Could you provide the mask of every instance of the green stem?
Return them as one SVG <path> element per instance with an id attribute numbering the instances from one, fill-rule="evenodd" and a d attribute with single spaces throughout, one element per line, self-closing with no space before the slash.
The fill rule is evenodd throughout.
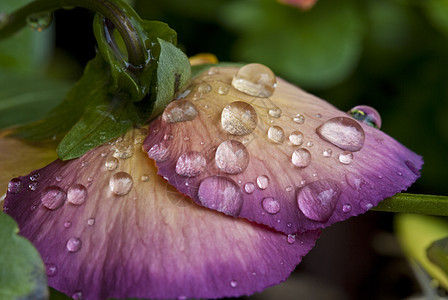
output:
<path id="1" fill-rule="evenodd" d="M 379 203 L 380 204 L 371 210 L 380 211 L 400 213 L 410 213 L 431 215 L 442 216 L 448 216 L 448 196 L 443 196 L 425 195 L 415 194 L 399 193 Z"/>
<path id="2" fill-rule="evenodd" d="M 97 12 L 111 21 L 123 38 L 128 53 L 129 63 L 136 67 L 140 67 L 146 64 L 147 54 L 142 38 L 139 34 L 138 30 L 139 18 L 135 11 L 125 3 L 121 1 L 105 0 L 36 0 L 8 15 L 5 23 L 0 28 L 0 39 L 6 38 L 26 26 L 26 18 L 33 13 L 46 12 L 51 12 L 66 7 L 82 7 Z"/>

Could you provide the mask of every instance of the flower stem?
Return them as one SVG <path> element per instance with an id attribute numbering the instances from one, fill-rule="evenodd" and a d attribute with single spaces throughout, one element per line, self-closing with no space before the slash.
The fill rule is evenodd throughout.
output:
<path id="1" fill-rule="evenodd" d="M 24 6 L 7 16 L 5 21 L 0 26 L 0 39 L 6 38 L 19 30 L 26 25 L 26 20 L 28 16 L 34 13 L 47 12 L 51 12 L 66 7 L 83 7 L 98 13 L 110 20 L 123 38 L 128 53 L 129 63 L 136 67 L 141 67 L 147 62 L 147 52 L 142 38 L 139 33 L 139 24 L 140 18 L 132 8 L 122 1 L 104 0 L 36 0 Z"/>
<path id="2" fill-rule="evenodd" d="M 448 196 L 441 196 L 427 195 L 415 194 L 399 193 L 379 203 L 380 204 L 371 210 L 380 211 L 402 213 L 410 213 L 431 215 L 442 216 L 448 216 Z"/>

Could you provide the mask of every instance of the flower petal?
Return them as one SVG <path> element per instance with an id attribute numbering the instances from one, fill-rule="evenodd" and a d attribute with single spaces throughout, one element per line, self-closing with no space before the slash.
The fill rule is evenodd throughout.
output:
<path id="1" fill-rule="evenodd" d="M 140 148 L 146 134 L 137 130 L 114 143 L 100 147 L 75 160 L 64 162 L 58 160 L 44 168 L 12 181 L 17 189 L 10 189 L 5 200 L 5 211 L 18 222 L 21 234 L 31 240 L 39 251 L 47 266 L 49 285 L 75 298 L 96 299 L 137 297 L 142 298 L 211 298 L 242 295 L 256 292 L 285 280 L 301 259 L 313 246 L 319 234 L 317 230 L 289 237 L 265 227 L 250 223 L 243 219 L 236 219 L 198 206 L 187 197 L 180 194 L 157 174 L 153 163 Z"/>
<path id="2" fill-rule="evenodd" d="M 419 170 L 423 163 L 421 158 L 381 131 L 358 121 L 324 101 L 278 78 L 276 85 L 272 72 L 264 66 L 253 64 L 248 66 L 255 72 L 234 68 L 213 68 L 194 79 L 188 95 L 171 103 L 160 117 L 151 123 L 144 147 L 150 157 L 155 159 L 159 174 L 163 176 L 181 192 L 193 198 L 196 203 L 229 214 L 267 225 L 286 234 L 326 227 L 333 223 L 363 213 L 384 199 L 409 187 L 419 176 Z M 195 159 L 183 159 L 190 153 L 195 153 Z"/>

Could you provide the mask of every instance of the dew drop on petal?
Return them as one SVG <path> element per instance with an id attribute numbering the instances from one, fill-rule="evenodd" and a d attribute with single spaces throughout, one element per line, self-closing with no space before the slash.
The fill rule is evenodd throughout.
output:
<path id="1" fill-rule="evenodd" d="M 369 106 L 361 105 L 360 105 L 351 109 L 348 113 L 355 119 L 372 127 L 380 129 L 381 127 L 381 117 L 377 110 Z"/>
<path id="2" fill-rule="evenodd" d="M 70 228 L 72 224 L 70 221 L 66 221 L 65 223 L 64 221 L 64 228 Z"/>
<path id="3" fill-rule="evenodd" d="M 261 64 L 253 63 L 241 67 L 233 78 L 232 82 L 232 86 L 236 89 L 246 94 L 257 97 L 269 97 L 274 93 L 276 85 L 276 77 L 274 73 L 267 67 Z"/>
<path id="4" fill-rule="evenodd" d="M 302 145 L 304 138 L 303 134 L 299 131 L 293 131 L 289 136 L 289 140 L 291 143 L 292 144 L 298 146 Z"/>
<path id="5" fill-rule="evenodd" d="M 236 101 L 227 105 L 223 110 L 221 116 L 221 122 L 222 128 L 226 131 L 231 134 L 238 135 L 246 135 L 254 131 L 257 125 L 258 119 L 257 114 L 253 106 L 245 102 L 241 101 Z"/>
<path id="6" fill-rule="evenodd" d="M 347 184 L 354 190 L 360 190 L 362 186 L 362 185 L 366 183 L 364 179 L 358 175 L 353 173 L 347 173 L 345 176 Z"/>
<path id="7" fill-rule="evenodd" d="M 54 210 L 61 207 L 64 203 L 67 197 L 66 193 L 59 187 L 57 186 L 49 186 L 42 192 L 41 201 L 43 205 L 47 208 L 51 210 Z"/>
<path id="8" fill-rule="evenodd" d="M 190 102 L 186 100 L 177 100 L 170 103 L 165 109 L 163 113 L 162 117 L 166 122 L 171 123 L 181 122 L 194 120 L 198 114 L 196 107 Z"/>
<path id="9" fill-rule="evenodd" d="M 332 150 L 328 148 L 329 149 L 326 149 L 322 152 L 324 157 L 331 157 L 332 155 Z"/>
<path id="10" fill-rule="evenodd" d="M 37 189 L 38 183 L 39 182 L 33 182 L 29 184 L 28 187 L 31 191 L 35 191 Z"/>
<path id="11" fill-rule="evenodd" d="M 145 174 L 141 176 L 140 179 L 142 182 L 148 182 L 150 178 L 148 175 Z"/>
<path id="12" fill-rule="evenodd" d="M 90 218 L 87 220 L 87 224 L 90 226 L 93 226 L 95 223 L 95 219 L 94 218 Z"/>
<path id="13" fill-rule="evenodd" d="M 275 214 L 279 212 L 280 210 L 280 204 L 278 201 L 271 197 L 266 197 L 262 199 L 262 206 L 265 211 L 270 214 Z"/>
<path id="14" fill-rule="evenodd" d="M 220 170 L 226 173 L 231 174 L 238 174 L 242 172 L 247 168 L 249 161 L 249 155 L 248 151 L 244 145 L 240 142 L 235 140 L 228 140 L 221 143 L 218 147 L 215 154 L 215 160 L 216 164 Z"/>
<path id="15" fill-rule="evenodd" d="M 345 204 L 344 206 L 343 204 L 342 210 L 344 213 L 348 213 L 351 212 L 352 208 L 353 207 L 349 204 Z"/>
<path id="16" fill-rule="evenodd" d="M 49 277 L 53 277 L 57 274 L 58 270 L 58 269 L 56 265 L 51 263 L 48 263 L 44 266 L 46 266 L 46 275 Z"/>
<path id="17" fill-rule="evenodd" d="M 272 108 L 271 110 L 270 108 L 268 112 L 271 117 L 276 118 L 280 118 L 282 114 L 282 113 L 281 109 L 277 108 Z"/>
<path id="18" fill-rule="evenodd" d="M 326 222 L 330 218 L 334 211 L 341 192 L 339 187 L 334 180 L 326 179 L 321 179 L 313 182 L 301 188 L 297 195 L 297 199 L 298 207 L 306 217 L 312 220 L 320 222 Z"/>
<path id="19" fill-rule="evenodd" d="M 75 237 L 73 237 L 69 239 L 66 244 L 66 247 L 68 251 L 73 253 L 79 251 L 81 247 L 82 243 L 80 239 Z"/>
<path id="20" fill-rule="evenodd" d="M 13 178 L 8 184 L 8 192 L 14 194 L 15 194 L 19 193 L 22 188 L 22 183 L 20 179 L 18 178 Z"/>
<path id="21" fill-rule="evenodd" d="M 218 90 L 218 94 L 223 95 L 227 95 L 229 90 L 229 87 L 227 86 L 222 85 L 220 86 L 219 86 Z"/>
<path id="22" fill-rule="evenodd" d="M 363 146 L 365 138 L 365 134 L 364 131 L 357 121 L 346 117 L 335 117 L 325 122 L 320 126 L 316 129 L 316 133 L 324 140 L 334 145 L 343 150 L 351 151 L 353 152 L 361 150 Z"/>
<path id="23" fill-rule="evenodd" d="M 80 291 L 78 291 L 72 294 L 72 299 L 75 300 L 81 300 L 85 299 L 83 297 L 83 293 Z"/>
<path id="24" fill-rule="evenodd" d="M 288 234 L 287 238 L 287 242 L 290 244 L 294 244 L 296 239 L 296 235 L 294 234 Z"/>
<path id="25" fill-rule="evenodd" d="M 207 83 L 201 83 L 198 87 L 198 92 L 202 94 L 206 94 L 210 92 L 212 89 L 211 85 Z"/>
<path id="26" fill-rule="evenodd" d="M 264 175 L 261 175 L 257 177 L 257 186 L 261 189 L 263 190 L 268 188 L 270 181 L 268 176 Z"/>
<path id="27" fill-rule="evenodd" d="M 206 165 L 206 160 L 204 156 L 198 152 L 194 151 L 190 151 L 183 154 L 178 158 L 175 169 L 177 174 L 186 177 L 194 177 L 198 175 L 205 169 Z"/>
<path id="28" fill-rule="evenodd" d="M 30 175 L 29 178 L 30 180 L 34 182 L 39 180 L 40 176 L 40 174 L 38 173 L 34 173 Z"/>
<path id="29" fill-rule="evenodd" d="M 127 159 L 133 156 L 134 154 L 134 145 L 130 144 L 132 143 L 125 142 L 121 142 L 114 145 L 112 149 L 114 150 L 113 157 L 123 159 Z"/>
<path id="30" fill-rule="evenodd" d="M 352 153 L 349 151 L 344 151 L 339 155 L 339 159 L 340 163 L 345 164 L 350 164 L 353 160 L 354 158 L 353 153 Z"/>
<path id="31" fill-rule="evenodd" d="M 202 180 L 199 186 L 198 195 L 199 200 L 202 205 L 208 208 L 216 210 L 232 216 L 238 216 L 242 208 L 243 202 L 242 194 L 240 188 L 234 181 L 229 178 L 220 176 L 212 176 Z"/>
<path id="32" fill-rule="evenodd" d="M 284 137 L 284 132 L 282 128 L 278 126 L 273 126 L 268 129 L 268 138 L 275 143 L 282 144 L 284 140 L 285 136 Z"/>
<path id="33" fill-rule="evenodd" d="M 407 160 L 406 159 L 405 164 L 409 169 L 409 170 L 415 174 L 415 175 L 420 176 L 420 173 L 418 169 L 411 161 Z"/>
<path id="34" fill-rule="evenodd" d="M 293 121 L 298 124 L 303 124 L 305 121 L 305 117 L 301 114 L 296 114 L 298 115 L 294 116 Z"/>
<path id="35" fill-rule="evenodd" d="M 255 191 L 255 184 L 251 182 L 249 182 L 245 184 L 244 189 L 246 193 L 251 194 Z"/>
<path id="36" fill-rule="evenodd" d="M 118 159 L 114 157 L 109 157 L 105 162 L 105 166 L 107 170 L 112 171 L 116 169 L 117 169 L 119 163 Z"/>
<path id="37" fill-rule="evenodd" d="M 67 194 L 67 201 L 75 205 L 79 205 L 83 204 L 86 200 L 87 196 L 87 189 L 84 185 L 80 184 L 74 184 L 68 189 Z"/>
<path id="38" fill-rule="evenodd" d="M 230 280 L 230 285 L 232 288 L 236 288 L 238 286 L 238 282 L 236 280 L 232 280 L 231 282 Z"/>
<path id="39" fill-rule="evenodd" d="M 167 160 L 170 154 L 170 152 L 168 148 L 164 145 L 161 143 L 160 143 L 152 146 L 148 152 L 148 156 L 152 159 L 153 159 L 157 162 L 163 162 Z"/>
<path id="40" fill-rule="evenodd" d="M 303 148 L 299 148 L 293 152 L 291 159 L 292 164 L 297 167 L 302 168 L 308 167 L 311 162 L 311 154 L 308 150 Z"/>
<path id="41" fill-rule="evenodd" d="M 109 183 L 110 190 L 115 194 L 119 196 L 122 196 L 128 194 L 131 190 L 133 186 L 133 179 L 131 175 L 125 172 L 120 172 L 116 173 L 110 178 Z"/>

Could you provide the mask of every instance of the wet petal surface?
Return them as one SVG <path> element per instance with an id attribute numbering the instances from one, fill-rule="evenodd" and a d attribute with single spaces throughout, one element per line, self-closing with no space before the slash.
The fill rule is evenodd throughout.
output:
<path id="1" fill-rule="evenodd" d="M 242 219 L 238 219 L 201 207 L 179 193 L 157 174 L 154 164 L 141 149 L 142 137 L 148 132 L 137 130 L 110 145 L 101 146 L 76 160 L 66 162 L 56 161 L 48 166 L 12 181 L 5 202 L 5 211 L 19 223 L 20 234 L 31 240 L 40 253 L 46 265 L 49 285 L 77 299 L 136 298 L 173 299 L 230 297 L 254 293 L 286 279 L 301 259 L 313 246 L 320 232 L 314 231 L 296 235 L 294 243 L 289 243 L 287 235 Z M 232 202 L 236 194 L 240 193 L 238 184 L 223 177 L 213 177 L 202 182 L 205 191 L 201 199 L 210 206 L 217 202 L 215 209 L 238 215 L 241 207 Z M 211 193 L 207 185 L 212 185 L 217 190 L 223 189 L 222 193 Z M 271 207 L 275 210 L 275 203 L 266 203 Z M 224 205 L 223 199 L 231 202 Z"/>
<path id="2" fill-rule="evenodd" d="M 254 93 L 252 84 L 249 92 L 238 84 L 235 88 L 232 84 L 239 68 L 214 68 L 212 72 L 205 72 L 192 81 L 189 94 L 176 101 L 189 102 L 195 106 L 197 114 L 194 119 L 170 124 L 160 117 L 150 124 L 149 134 L 144 143 L 144 148 L 148 155 L 156 160 L 159 174 L 163 176 L 180 191 L 204 206 L 266 225 L 288 234 L 326 227 L 336 222 L 363 213 L 384 199 L 406 189 L 420 176 L 419 171 L 423 163 L 420 157 L 381 131 L 355 119 L 326 102 L 278 78 L 272 84 L 272 93 Z M 200 173 L 193 177 L 176 173 L 176 162 L 183 155 L 192 151 L 201 154 L 207 162 Z M 200 194 L 214 194 L 213 201 L 204 202 Z M 208 184 L 217 178 L 225 184 Z M 213 190 L 207 192 L 204 188 L 205 183 Z M 206 84 L 208 93 L 201 92 Z M 380 124 L 378 115 L 374 120 Z"/>

